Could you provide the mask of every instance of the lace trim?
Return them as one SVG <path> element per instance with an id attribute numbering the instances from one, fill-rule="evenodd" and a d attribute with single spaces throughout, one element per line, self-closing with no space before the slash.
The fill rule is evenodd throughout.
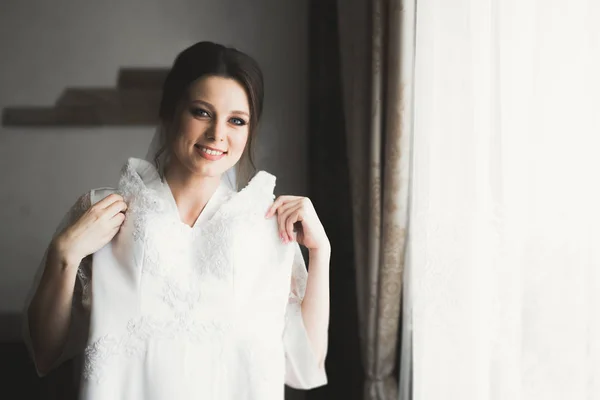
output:
<path id="1" fill-rule="evenodd" d="M 104 376 L 104 372 L 117 357 L 140 357 L 145 353 L 148 340 L 166 340 L 179 339 L 195 341 L 209 341 L 221 340 L 226 334 L 232 330 L 232 324 L 215 320 L 201 323 L 181 313 L 173 319 L 165 320 L 158 319 L 147 316 L 130 320 L 127 326 L 127 333 L 121 336 L 111 335 L 104 335 L 85 348 L 85 358 L 83 372 L 83 379 L 100 382 Z"/>
<path id="2" fill-rule="evenodd" d="M 305 294 L 308 276 L 305 262 L 300 248 L 298 244 L 295 244 L 296 247 L 294 255 L 294 259 L 292 267 L 292 271 L 291 288 L 288 301 L 291 303 L 301 304 Z"/>
<path id="3" fill-rule="evenodd" d="M 129 161 L 122 169 L 117 192 L 123 197 L 128 206 L 128 213 L 126 213 L 126 218 L 133 216 L 132 224 L 133 228 L 132 233 L 134 240 L 138 241 L 143 239 L 146 222 L 147 217 L 152 213 L 156 213 L 165 210 L 165 202 L 152 190 L 147 188 L 143 181 Z"/>
<path id="4" fill-rule="evenodd" d="M 91 283 L 92 275 L 92 257 L 93 256 L 89 255 L 82 260 L 77 271 L 77 277 L 79 285 L 79 294 L 81 298 L 81 304 L 85 310 L 91 310 L 92 294 L 92 287 Z"/>
<path id="5" fill-rule="evenodd" d="M 275 185 L 276 177 L 264 171 L 259 171 L 251 180 L 248 185 L 238 192 L 233 194 L 234 198 L 222 206 L 220 212 L 230 219 L 237 219 L 241 218 L 246 219 L 253 216 L 263 216 L 262 211 L 266 212 L 268 208 L 272 203 L 275 198 L 273 192 Z"/>

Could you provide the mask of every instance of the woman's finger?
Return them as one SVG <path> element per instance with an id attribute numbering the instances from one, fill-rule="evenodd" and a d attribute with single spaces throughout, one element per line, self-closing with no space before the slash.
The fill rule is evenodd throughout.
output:
<path id="1" fill-rule="evenodd" d="M 280 226 L 280 231 L 282 231 L 285 237 L 290 241 L 294 241 L 294 223 L 299 221 L 299 216 L 301 216 L 302 204 L 296 203 L 295 207 L 288 208 L 285 212 L 279 213 L 278 215 Z"/>
<path id="2" fill-rule="evenodd" d="M 110 219 L 111 226 L 114 227 L 120 227 L 123 223 L 125 219 L 125 215 L 126 214 L 119 212 Z"/>
<path id="3" fill-rule="evenodd" d="M 289 201 L 298 199 L 301 197 L 295 196 L 279 196 L 270 207 L 265 216 L 265 218 L 269 218 L 273 216 L 278 208 Z"/>
<path id="4" fill-rule="evenodd" d="M 91 207 L 94 208 L 102 209 L 106 208 L 112 204 L 117 201 L 122 201 L 124 200 L 122 196 L 116 193 L 112 193 L 100 200 L 95 204 Z"/>
<path id="5" fill-rule="evenodd" d="M 283 229 L 284 224 L 283 215 L 282 213 L 277 213 L 277 223 L 280 239 L 283 241 L 281 242 L 285 242 L 284 230 Z"/>
<path id="6" fill-rule="evenodd" d="M 296 209 L 289 214 L 286 221 L 286 229 L 291 241 L 295 240 L 294 233 L 294 224 L 297 222 L 301 222 L 302 220 L 301 209 Z"/>
<path id="7" fill-rule="evenodd" d="M 274 212 L 280 214 L 284 213 L 291 208 L 294 208 L 301 204 L 301 198 L 297 199 L 294 199 L 286 202 L 279 206 Z"/>
<path id="8" fill-rule="evenodd" d="M 104 215 L 107 215 L 109 219 L 120 213 L 125 212 L 128 208 L 126 203 L 124 201 L 120 200 L 116 201 L 108 206 L 104 211 Z"/>
<path id="9" fill-rule="evenodd" d="M 289 241 L 289 237 L 287 233 L 286 224 L 286 219 L 290 211 L 294 209 L 293 207 L 291 208 L 288 207 L 287 211 L 283 212 L 282 212 L 280 207 L 277 211 L 277 220 L 280 237 L 281 238 L 283 242 Z"/>

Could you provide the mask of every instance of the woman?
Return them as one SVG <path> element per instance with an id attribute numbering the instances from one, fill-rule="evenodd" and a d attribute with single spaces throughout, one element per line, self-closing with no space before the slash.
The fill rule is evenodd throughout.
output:
<path id="1" fill-rule="evenodd" d="M 284 382 L 294 387 L 307 389 L 326 384 L 324 365 L 327 348 L 330 243 L 309 199 L 287 195 L 274 199 L 275 177 L 261 170 L 239 193 L 228 186 L 222 174 L 248 160 L 263 104 L 263 81 L 260 69 L 252 58 L 234 49 L 203 41 L 181 52 L 164 82 L 160 113 L 160 125 L 146 160 L 129 158 L 121 173 L 117 189 L 98 188 L 82 196 L 67 214 L 47 250 L 27 303 L 24 334 L 40 376 L 68 359 L 83 355 L 80 396 L 86 399 L 283 399 Z M 306 269 L 298 243 L 309 249 L 310 274 Z"/>

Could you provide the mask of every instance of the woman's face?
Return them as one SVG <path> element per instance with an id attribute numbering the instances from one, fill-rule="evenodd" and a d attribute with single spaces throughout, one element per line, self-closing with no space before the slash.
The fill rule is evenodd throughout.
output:
<path id="1" fill-rule="evenodd" d="M 198 79 L 190 86 L 188 98 L 184 100 L 176 125 L 179 129 L 175 138 L 172 149 L 174 158 L 185 168 L 195 175 L 200 175 L 206 177 L 216 177 L 221 175 L 236 164 L 242 156 L 248 139 L 250 115 L 248 99 L 244 88 L 235 80 L 228 78 L 209 76 Z"/>

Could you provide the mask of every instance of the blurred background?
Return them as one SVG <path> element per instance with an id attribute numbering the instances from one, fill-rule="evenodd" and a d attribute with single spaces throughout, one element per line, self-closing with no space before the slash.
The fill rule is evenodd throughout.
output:
<path id="1" fill-rule="evenodd" d="M 255 157 L 257 166 L 278 176 L 276 192 L 310 196 L 331 240 L 331 315 L 326 386 L 307 392 L 287 390 L 286 399 L 461 400 L 600 398 L 600 280 L 597 273 L 600 262 L 600 192 L 597 188 L 600 78 L 600 3 L 587 0 L 454 0 L 220 0 L 164 0 L 78 1 L 4 0 L 0 2 L 0 281 L 0 399 L 64 399 L 66 394 L 53 378 L 70 374 L 68 363 L 45 379 L 37 378 L 20 338 L 20 317 L 26 293 L 56 225 L 78 196 L 92 188 L 115 185 L 121 167 L 128 157 L 144 157 L 154 129 L 161 82 L 176 54 L 196 41 L 209 40 L 239 48 L 257 59 L 265 74 L 266 96 Z"/>
<path id="2" fill-rule="evenodd" d="M 306 393 L 288 389 L 287 399 L 350 399 L 362 397 L 362 373 L 359 353 L 348 177 L 342 113 L 335 1 L 225 0 L 221 1 L 185 0 L 127 0 L 103 2 L 79 1 L 8 0 L 0 2 L 0 106 L 4 115 L 0 131 L 0 331 L 0 397 L 6 399 L 61 398 L 61 388 L 53 385 L 51 377 L 38 379 L 20 338 L 20 314 L 32 279 L 57 224 L 78 196 L 91 188 L 116 185 L 120 169 L 128 157 L 144 157 L 153 132 L 162 79 L 177 53 L 192 43 L 206 39 L 238 48 L 256 58 L 265 75 L 266 95 L 256 154 L 256 166 L 278 176 L 277 194 L 310 195 L 329 234 L 333 249 L 331 272 L 331 320 L 327 386 Z"/>

